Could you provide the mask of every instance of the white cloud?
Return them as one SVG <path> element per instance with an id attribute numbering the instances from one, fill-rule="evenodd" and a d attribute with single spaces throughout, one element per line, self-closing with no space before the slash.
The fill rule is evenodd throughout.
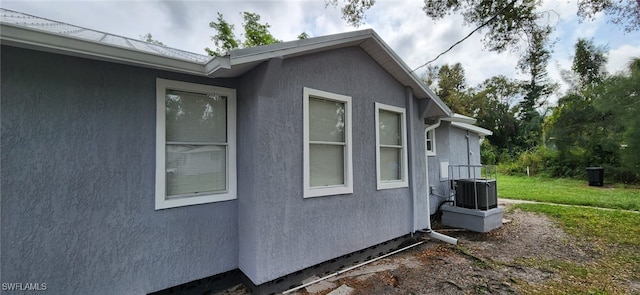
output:
<path id="1" fill-rule="evenodd" d="M 626 71 L 630 62 L 634 58 L 640 58 L 640 46 L 623 45 L 617 48 L 613 49 L 609 51 L 609 59 L 607 65 L 607 71 L 613 74 L 617 73 L 621 71 Z"/>

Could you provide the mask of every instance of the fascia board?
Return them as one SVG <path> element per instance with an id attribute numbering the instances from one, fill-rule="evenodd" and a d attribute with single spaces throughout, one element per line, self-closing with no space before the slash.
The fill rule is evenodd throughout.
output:
<path id="1" fill-rule="evenodd" d="M 463 123 L 468 124 L 474 124 L 478 121 L 474 118 L 455 113 L 450 116 L 451 117 L 442 118 L 442 120 L 453 122 Z"/>
<path id="2" fill-rule="evenodd" d="M 165 70 L 200 75 L 205 75 L 205 65 L 200 63 L 194 62 L 153 54 L 141 52 L 137 50 L 111 45 L 107 45 L 92 41 L 82 39 L 71 36 L 64 36 L 27 28 L 16 26 L 9 24 L 0 24 L 0 43 L 3 44 L 76 56 L 136 65 Z"/>
<path id="3" fill-rule="evenodd" d="M 348 43 L 357 42 L 366 39 L 366 36 L 360 37 L 341 39 L 320 42 L 288 47 L 278 48 L 275 49 L 257 53 L 240 55 L 234 55 L 232 52 L 230 56 L 231 62 L 231 66 L 267 60 L 273 58 L 285 57 L 313 52 L 315 51 L 325 49 L 329 49 L 333 47 L 337 48 Z"/>
<path id="4" fill-rule="evenodd" d="M 214 58 L 205 64 L 204 69 L 206 75 L 212 75 L 217 71 L 221 69 L 231 69 L 231 63 L 229 55 L 224 55 L 226 56 L 219 56 Z"/>
<path id="5" fill-rule="evenodd" d="M 457 122 L 452 122 L 451 125 L 452 126 L 462 129 L 471 131 L 478 134 L 482 136 L 488 136 L 493 134 L 491 130 L 485 129 L 481 127 L 465 123 Z"/>

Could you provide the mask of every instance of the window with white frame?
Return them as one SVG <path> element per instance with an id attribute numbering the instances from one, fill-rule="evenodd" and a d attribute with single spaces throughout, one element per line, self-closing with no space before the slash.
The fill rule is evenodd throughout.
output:
<path id="1" fill-rule="evenodd" d="M 435 129 L 430 129 L 432 130 L 427 131 L 425 135 L 425 147 L 426 155 L 429 156 L 434 156 L 436 155 L 435 134 Z"/>
<path id="2" fill-rule="evenodd" d="M 352 138 L 351 115 L 351 97 L 304 87 L 303 92 L 303 139 L 304 143 L 303 154 L 303 174 L 304 198 L 353 193 L 352 150 L 351 142 Z"/>
<path id="3" fill-rule="evenodd" d="M 236 199 L 236 139 L 235 135 L 236 93 L 233 89 L 161 79 L 157 79 L 156 84 L 157 105 L 156 124 L 156 196 L 155 209 L 161 209 Z"/>
<path id="4" fill-rule="evenodd" d="M 404 108 L 402 108 L 376 103 L 375 108 L 376 140 L 377 190 L 404 187 L 408 187 L 407 150 L 405 118 L 406 113 Z"/>

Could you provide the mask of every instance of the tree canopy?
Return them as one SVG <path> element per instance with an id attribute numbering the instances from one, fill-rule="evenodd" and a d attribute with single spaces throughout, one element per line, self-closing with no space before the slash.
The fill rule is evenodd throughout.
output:
<path id="1" fill-rule="evenodd" d="M 546 92 L 533 92 L 539 85 L 543 88 L 555 84 L 547 79 L 540 79 L 540 74 L 534 70 L 544 63 L 545 58 L 536 57 L 527 68 L 533 73 L 527 80 L 516 80 L 501 76 L 492 77 L 475 86 L 468 85 L 463 66 L 459 63 L 440 66 L 429 66 L 423 79 L 451 108 L 454 112 L 477 118 L 477 125 L 493 132 L 482 145 L 482 162 L 486 164 L 507 163 L 507 167 L 533 167 L 532 171 L 543 172 L 551 176 L 584 177 L 587 166 L 604 166 L 609 177 L 624 182 L 640 182 L 640 103 L 640 59 L 633 59 L 626 73 L 610 75 L 603 71 L 607 58 L 606 48 L 580 38 L 576 43 L 571 72 L 581 83 L 560 98 L 550 114 L 541 111 L 539 100 L 531 98 Z"/>
<path id="2" fill-rule="evenodd" d="M 210 22 L 209 26 L 216 31 L 216 35 L 210 37 L 215 44 L 215 49 L 205 48 L 205 51 L 212 56 L 220 56 L 233 49 L 240 48 L 251 47 L 270 44 L 282 42 L 272 35 L 269 30 L 270 26 L 268 23 L 260 24 L 260 15 L 248 12 L 242 12 L 243 20 L 242 26 L 244 31 L 243 35 L 245 40 L 241 41 L 235 36 L 234 25 L 227 22 L 222 14 L 218 12 L 217 21 Z"/>
<path id="3" fill-rule="evenodd" d="M 459 14 L 463 17 L 465 25 L 475 27 L 473 33 L 477 30 L 484 34 L 483 41 L 485 48 L 491 51 L 502 52 L 506 50 L 521 50 L 522 46 L 532 47 L 531 41 L 540 33 L 547 30 L 549 25 L 544 19 L 552 12 L 539 10 L 543 1 L 531 0 L 424 0 L 422 9 L 427 17 L 436 20 L 455 14 Z M 579 8 L 578 15 L 582 20 L 592 20 L 600 13 L 605 14 L 611 23 L 615 24 L 627 32 L 640 30 L 640 0 L 576 0 Z M 326 5 L 341 6 L 342 17 L 349 25 L 358 26 L 363 23 L 368 10 L 376 4 L 375 0 L 325 0 Z M 528 39 L 530 42 L 520 43 L 522 39 Z"/>
<path id="4" fill-rule="evenodd" d="M 164 45 L 163 43 L 159 41 L 154 39 L 151 33 L 147 33 L 143 35 L 140 35 L 140 40 L 150 43 L 158 45 Z"/>
<path id="5" fill-rule="evenodd" d="M 575 45 L 575 52 L 571 69 L 577 84 L 565 95 L 559 99 L 558 105 L 545 122 L 546 137 L 549 147 L 559 152 L 552 173 L 557 176 L 572 176 L 581 175 L 585 166 L 604 166 L 618 181 L 631 182 L 640 181 L 640 115 L 640 72 L 640 59 L 632 61 L 626 74 L 609 75 L 603 70 L 607 60 L 606 48 L 580 38 Z"/>

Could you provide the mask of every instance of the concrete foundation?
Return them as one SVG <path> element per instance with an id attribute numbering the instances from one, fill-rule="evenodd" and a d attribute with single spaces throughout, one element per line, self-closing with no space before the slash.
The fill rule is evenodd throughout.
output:
<path id="1" fill-rule="evenodd" d="M 442 224 L 447 226 L 466 229 L 477 232 L 488 232 L 501 226 L 502 224 L 503 212 L 503 208 L 499 207 L 488 210 L 478 210 L 458 207 L 450 206 L 442 206 Z"/>

